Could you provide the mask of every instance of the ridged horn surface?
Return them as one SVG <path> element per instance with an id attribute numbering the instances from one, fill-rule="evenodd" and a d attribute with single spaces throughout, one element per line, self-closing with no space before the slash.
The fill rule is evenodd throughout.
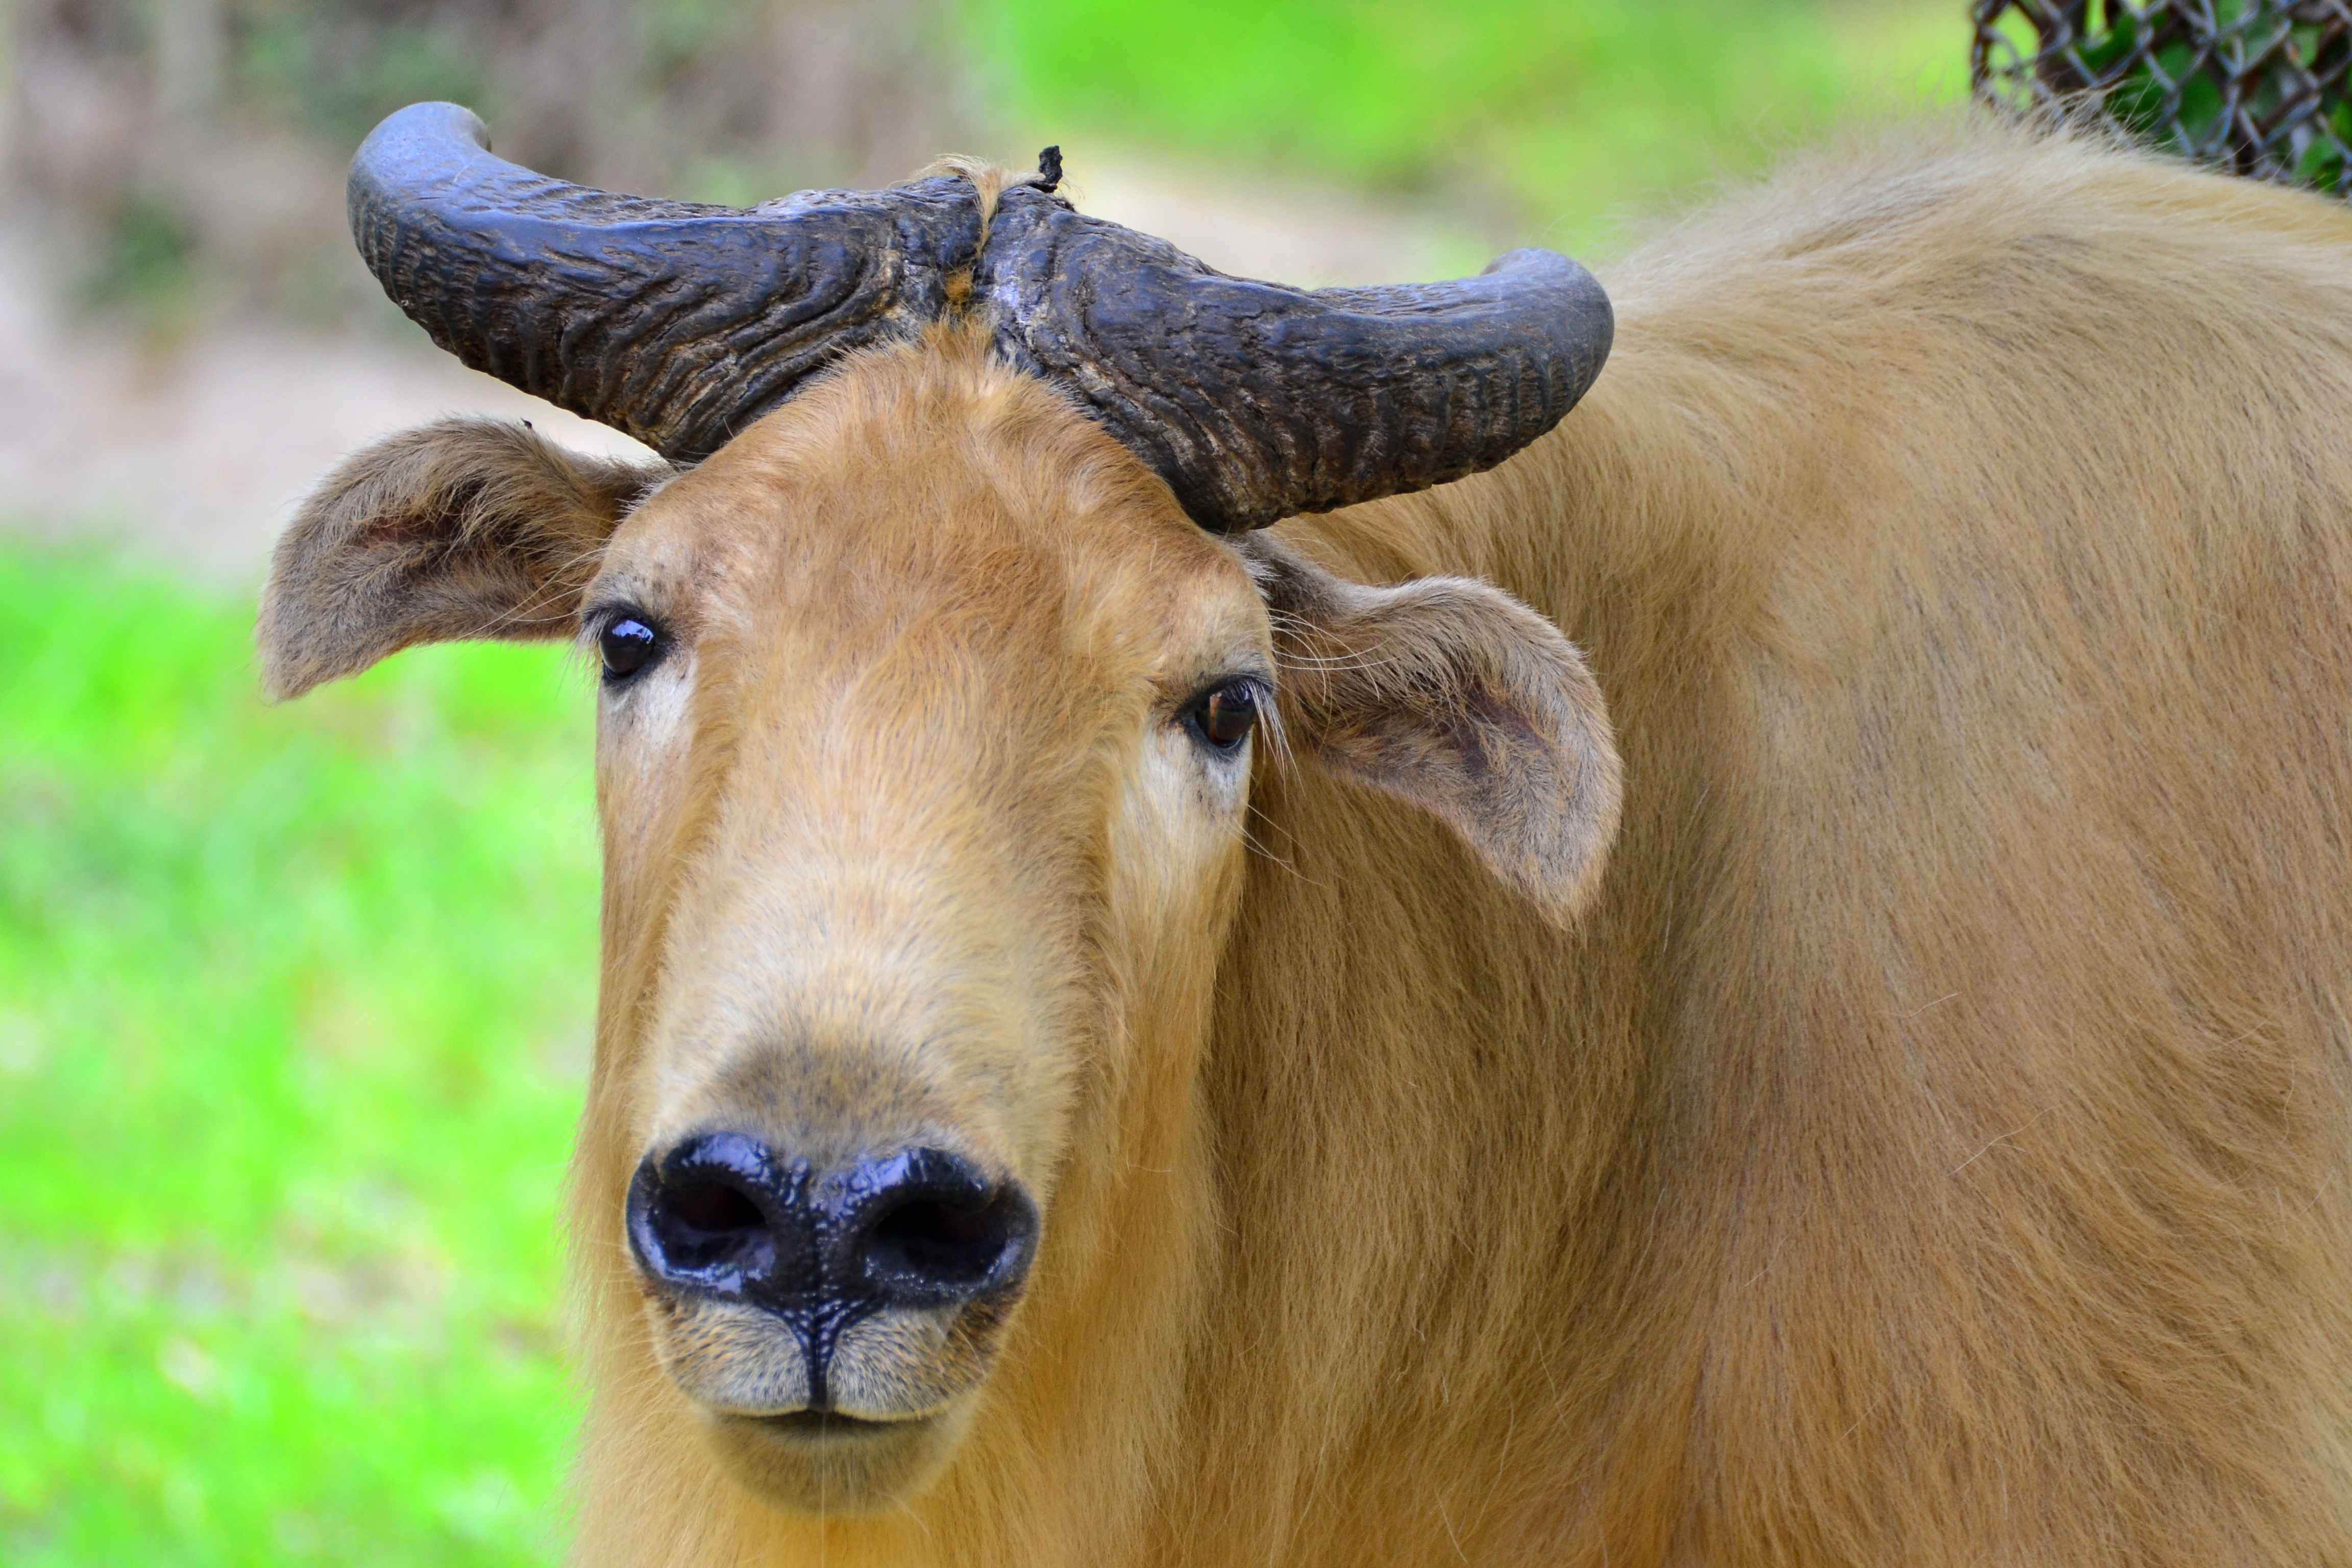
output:
<path id="1" fill-rule="evenodd" d="M 1164 478 L 1194 520 L 1221 531 L 1261 527 L 1297 512 L 1318 511 L 1446 482 L 1498 464 L 1556 425 L 1596 379 L 1613 339 L 1613 314 L 1601 285 L 1579 264 L 1549 250 L 1511 251 L 1476 278 L 1443 283 L 1310 290 L 1227 277 L 1160 240 L 1075 212 L 1056 199 L 1020 187 L 1004 192 L 975 290 L 989 300 L 1003 353 L 1065 387 Z"/>
<path id="2" fill-rule="evenodd" d="M 545 177 L 491 155 L 481 121 L 457 104 L 421 103 L 381 122 L 355 155 L 348 189 L 351 223 L 361 254 L 393 300 L 438 343 L 470 366 L 635 437 L 676 461 L 699 460 L 835 357 L 942 314 L 946 271 L 969 263 L 981 230 L 970 184 L 939 177 L 877 193 L 816 190 L 747 209 L 614 195 Z"/>
<path id="3" fill-rule="evenodd" d="M 480 121 L 455 104 L 420 104 L 390 116 L 362 146 L 351 174 L 350 213 L 360 250 L 392 298 L 439 343 L 476 368 L 636 437 L 677 461 L 704 458 L 842 353 L 912 333 L 950 311 L 950 279 L 970 269 L 969 302 L 1008 360 L 1060 387 L 1162 477 L 1198 523 L 1225 532 L 1446 482 L 1499 464 L 1557 424 L 1599 375 L 1614 331 L 1608 298 L 1585 268 L 1549 250 L 1515 250 L 1473 279 L 1433 284 L 1309 290 L 1227 277 L 1160 240 L 1083 215 L 1043 188 L 1009 184 L 984 230 L 975 187 L 962 177 L 932 177 L 880 192 L 809 191 L 747 210 L 613 195 L 543 177 L 491 155 Z"/>

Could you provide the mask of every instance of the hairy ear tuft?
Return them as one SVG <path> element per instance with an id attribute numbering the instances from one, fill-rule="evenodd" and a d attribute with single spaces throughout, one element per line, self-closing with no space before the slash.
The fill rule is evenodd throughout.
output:
<path id="1" fill-rule="evenodd" d="M 1619 826 L 1622 773 L 1600 689 L 1580 654 L 1552 623 L 1502 590 L 1468 578 L 1432 577 L 1392 587 L 1370 587 L 1336 577 L 1262 533 L 1243 543 L 1273 616 L 1284 725 L 1295 747 L 1334 773 L 1415 805 L 1447 824 L 1496 875 L 1525 894 L 1556 925 L 1571 924 L 1596 889 Z"/>
<path id="2" fill-rule="evenodd" d="M 569 631 L 581 591 L 594 575 L 605 543 L 627 509 L 673 471 L 667 464 L 604 458 L 565 451 L 522 424 L 453 418 L 390 437 L 347 460 L 306 500 L 277 547 L 260 609 L 257 635 L 266 686 L 279 700 L 298 696 L 321 682 L 352 674 L 402 648 L 437 639 L 552 637 Z"/>

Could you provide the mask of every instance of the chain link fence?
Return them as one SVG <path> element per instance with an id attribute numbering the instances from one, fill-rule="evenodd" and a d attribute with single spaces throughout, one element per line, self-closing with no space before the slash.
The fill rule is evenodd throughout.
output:
<path id="1" fill-rule="evenodd" d="M 1971 78 L 1979 97 L 2025 113 L 2084 105 L 2144 141 L 2242 175 L 2315 187 L 2352 197 L 2352 0 L 1975 0 Z"/>

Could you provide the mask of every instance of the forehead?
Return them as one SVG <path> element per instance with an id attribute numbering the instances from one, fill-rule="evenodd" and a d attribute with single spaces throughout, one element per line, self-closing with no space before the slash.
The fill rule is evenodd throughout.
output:
<path id="1" fill-rule="evenodd" d="M 1192 524 L 1139 460 L 1043 384 L 993 363 L 982 342 L 936 331 L 920 342 L 856 357 L 657 492 L 615 534 L 602 576 L 606 588 L 668 601 L 716 618 L 765 612 L 832 638 L 936 634 L 1058 646 L 1060 650 L 1150 658 L 1174 648 L 1263 644 L 1264 612 L 1237 552 Z"/>

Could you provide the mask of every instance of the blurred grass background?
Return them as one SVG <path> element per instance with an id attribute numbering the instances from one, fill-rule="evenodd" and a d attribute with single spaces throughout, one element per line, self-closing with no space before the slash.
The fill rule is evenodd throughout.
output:
<path id="1" fill-rule="evenodd" d="M 593 1016 L 596 889 L 590 680 L 549 648 L 424 649 L 286 709 L 260 702 L 249 655 L 254 559 L 203 576 L 94 504 L 90 519 L 19 516 L 0 541 L 0 616 L 14 657 L 0 702 L 0 1562 L 10 1564 L 541 1563 L 561 1552 L 561 1482 L 576 1398 L 562 1352 L 559 1202 Z M 1968 24 L 1945 0 L 1671 0 L 1573 6 L 1537 0 L 1201 0 L 1182 8 L 1097 0 L 971 0 L 971 5 L 474 0 L 26 0 L 13 14 L 5 220 L 48 258 L 67 326 L 45 352 L 71 354 L 82 331 L 213 353 L 227 321 L 300 320 L 386 338 L 402 332 L 341 238 L 340 164 L 378 114 L 417 97 L 455 96 L 483 108 L 507 153 L 561 174 L 628 187 L 748 201 L 802 184 L 887 181 L 947 146 L 1013 156 L 1059 141 L 1082 187 L 1091 161 L 1180 174 L 1187 190 L 1308 189 L 1426 225 L 1465 260 L 1516 242 L 1605 247 L 1615 217 L 1674 202 L 1818 129 L 1961 95 Z M 247 497 L 260 538 L 287 498 Z"/>

